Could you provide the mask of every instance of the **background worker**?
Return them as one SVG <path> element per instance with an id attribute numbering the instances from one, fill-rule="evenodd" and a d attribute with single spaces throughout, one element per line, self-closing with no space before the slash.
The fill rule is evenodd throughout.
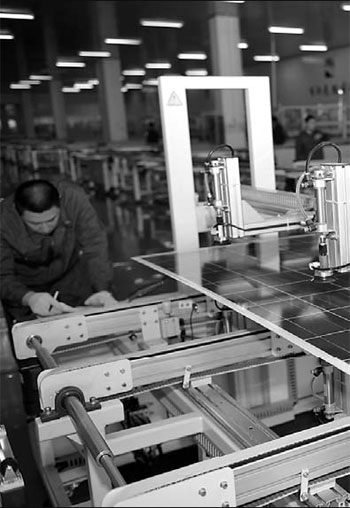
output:
<path id="1" fill-rule="evenodd" d="M 13 320 L 22 320 L 31 319 L 37 316 L 50 316 L 72 311 L 73 307 L 82 305 L 109 306 L 117 303 L 111 292 L 112 284 L 112 268 L 108 258 L 108 250 L 107 237 L 95 211 L 83 189 L 67 181 L 62 181 L 55 185 L 45 180 L 33 180 L 22 183 L 13 194 L 1 202 L 0 245 L 0 295 L 6 314 Z"/>
<path id="2" fill-rule="evenodd" d="M 307 115 L 304 121 L 304 128 L 297 137 L 295 143 L 295 161 L 306 160 L 311 149 L 319 143 L 323 141 L 329 140 L 329 136 L 325 133 L 316 128 L 316 118 L 312 115 Z M 323 159 L 324 157 L 323 149 L 321 147 L 314 155 L 314 159 Z"/>

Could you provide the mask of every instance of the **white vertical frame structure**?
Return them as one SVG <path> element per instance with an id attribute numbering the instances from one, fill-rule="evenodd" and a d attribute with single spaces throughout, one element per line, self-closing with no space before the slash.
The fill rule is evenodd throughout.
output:
<path id="1" fill-rule="evenodd" d="M 174 244 L 177 251 L 196 250 L 199 246 L 199 242 L 196 213 L 189 123 L 186 90 L 195 89 L 244 90 L 245 98 L 249 153 L 252 187 L 271 190 L 275 189 L 275 178 L 269 77 L 218 76 L 196 77 L 170 76 L 161 76 L 159 80 L 159 96 L 167 177 Z"/>

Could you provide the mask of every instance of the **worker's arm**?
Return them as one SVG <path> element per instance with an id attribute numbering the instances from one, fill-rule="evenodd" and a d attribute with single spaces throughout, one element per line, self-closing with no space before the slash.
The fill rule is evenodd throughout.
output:
<path id="1" fill-rule="evenodd" d="M 0 294 L 1 300 L 9 301 L 21 305 L 24 295 L 31 290 L 16 277 L 15 268 L 14 255 L 12 247 L 8 243 L 6 239 L 1 236 L 0 241 Z"/>

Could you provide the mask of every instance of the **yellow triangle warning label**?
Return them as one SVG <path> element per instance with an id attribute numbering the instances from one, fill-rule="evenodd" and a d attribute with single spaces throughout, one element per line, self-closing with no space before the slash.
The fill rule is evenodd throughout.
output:
<path id="1" fill-rule="evenodd" d="M 167 103 L 167 105 L 174 106 L 181 106 L 182 104 L 182 103 L 178 96 L 175 92 L 172 92 Z"/>

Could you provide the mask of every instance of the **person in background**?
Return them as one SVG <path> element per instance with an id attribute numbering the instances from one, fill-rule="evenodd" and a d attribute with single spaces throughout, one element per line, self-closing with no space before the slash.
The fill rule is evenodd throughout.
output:
<path id="1" fill-rule="evenodd" d="M 146 140 L 147 144 L 151 145 L 156 146 L 159 144 L 160 139 L 160 135 L 158 130 L 155 125 L 155 121 L 149 121 L 147 126 L 146 135 Z"/>
<path id="2" fill-rule="evenodd" d="M 100 306 L 109 306 L 117 303 L 111 292 L 112 276 L 112 268 L 108 258 L 107 237 L 94 209 L 83 189 L 67 181 L 61 181 L 56 186 L 45 180 L 31 180 L 21 184 L 12 195 L 1 201 L 0 246 L 0 296 L 8 321 L 22 321 L 40 316 L 51 316 L 73 311 L 75 306 L 85 305 Z"/>
<path id="3" fill-rule="evenodd" d="M 273 137 L 273 141 L 274 145 L 281 145 L 286 141 L 287 137 L 287 136 L 283 127 L 276 116 L 274 114 L 272 117 Z"/>
<path id="4" fill-rule="evenodd" d="M 295 161 L 306 160 L 310 151 L 320 142 L 329 140 L 329 136 L 325 133 L 316 128 L 316 118 L 312 115 L 307 115 L 304 121 L 304 128 L 297 137 L 295 143 Z M 324 159 L 324 154 L 323 150 L 321 147 L 314 155 L 313 159 Z"/>

